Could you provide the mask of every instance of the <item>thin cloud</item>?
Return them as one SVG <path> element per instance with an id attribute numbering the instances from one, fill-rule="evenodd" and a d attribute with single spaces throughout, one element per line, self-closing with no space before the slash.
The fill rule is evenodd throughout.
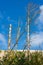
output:
<path id="1" fill-rule="evenodd" d="M 41 12 L 40 13 L 39 19 L 43 24 L 43 5 L 41 5 L 40 8 Z"/>
<path id="2" fill-rule="evenodd" d="M 36 19 L 35 24 L 35 26 L 36 24 L 39 30 L 43 29 L 43 5 L 40 6 L 40 12 L 41 10 L 39 17 Z"/>
<path id="3" fill-rule="evenodd" d="M 35 33 L 30 35 L 30 43 L 32 48 L 36 48 L 37 49 L 36 47 L 39 47 L 39 45 L 42 45 L 43 41 L 43 32 L 38 32 L 40 33 Z"/>
<path id="4" fill-rule="evenodd" d="M 0 12 L 0 19 L 3 19 L 3 15 L 1 11 Z"/>
<path id="5" fill-rule="evenodd" d="M 8 45 L 6 44 L 7 42 L 4 35 L 1 33 L 0 34 L 0 48 L 8 48 L 6 46 Z"/>
<path id="6" fill-rule="evenodd" d="M 38 18 L 36 20 L 37 24 L 39 22 L 43 23 L 43 5 L 41 5 L 40 8 L 40 14 Z"/>
<path id="7" fill-rule="evenodd" d="M 10 18 L 8 15 L 7 20 L 10 21 L 14 22 L 13 18 L 12 20 L 11 17 Z"/>
<path id="8" fill-rule="evenodd" d="M 15 20 L 10 17 L 9 15 L 8 17 L 5 11 L 1 12 L 0 10 L 0 20 L 6 20 L 10 22 L 15 22 Z"/>

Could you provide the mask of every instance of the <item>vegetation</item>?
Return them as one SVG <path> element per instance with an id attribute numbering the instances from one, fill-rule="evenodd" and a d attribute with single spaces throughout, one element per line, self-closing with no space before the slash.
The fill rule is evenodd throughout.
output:
<path id="1" fill-rule="evenodd" d="M 36 52 L 38 51 L 31 53 L 27 51 L 21 52 L 15 51 L 17 52 L 13 51 L 10 51 L 10 52 L 6 51 L 4 56 L 3 55 L 2 61 L 0 58 L 0 65 L 43 65 L 43 57 L 42 52 Z M 27 56 L 26 54 L 27 52 Z M 6 53 L 7 52 L 7 55 Z"/>

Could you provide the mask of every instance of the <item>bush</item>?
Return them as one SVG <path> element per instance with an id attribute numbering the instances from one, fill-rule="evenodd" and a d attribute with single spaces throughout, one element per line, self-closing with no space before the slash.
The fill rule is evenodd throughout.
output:
<path id="1" fill-rule="evenodd" d="M 28 52 L 26 57 L 25 53 L 26 55 L 26 52 L 16 52 L 16 53 L 13 51 L 9 52 L 8 51 L 6 55 L 5 53 L 5 55 L 2 60 L 2 62 L 0 59 L 0 65 L 43 65 L 43 57 L 42 52 L 37 52 L 31 53 L 27 51 Z"/>

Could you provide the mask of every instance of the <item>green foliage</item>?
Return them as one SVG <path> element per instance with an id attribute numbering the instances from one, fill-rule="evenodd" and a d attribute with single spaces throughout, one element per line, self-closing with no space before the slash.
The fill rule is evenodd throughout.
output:
<path id="1" fill-rule="evenodd" d="M 27 51 L 28 52 L 23 51 L 25 52 L 21 52 L 15 51 L 17 52 L 13 51 L 9 51 L 11 52 L 7 52 L 7 54 L 5 54 L 5 55 L 2 59 L 1 61 L 0 59 L 0 65 L 43 65 L 43 56 L 42 52 L 37 52 L 31 53 Z M 26 55 L 27 52 L 27 57 Z"/>

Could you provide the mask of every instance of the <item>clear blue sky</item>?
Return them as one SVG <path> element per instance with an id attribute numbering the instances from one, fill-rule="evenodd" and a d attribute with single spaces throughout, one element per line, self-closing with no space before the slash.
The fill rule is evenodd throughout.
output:
<path id="1" fill-rule="evenodd" d="M 0 0 L 0 47 L 1 51 L 3 49 L 7 50 L 5 49 L 8 49 L 8 32 L 10 22 L 12 25 L 12 42 L 10 43 L 14 43 L 10 45 L 13 46 L 13 45 L 15 42 L 16 31 L 17 29 L 18 24 L 18 20 L 22 21 L 21 22 L 21 26 L 23 26 L 24 28 L 26 21 L 26 8 L 28 3 L 32 2 L 39 5 L 39 6 L 43 5 L 43 1 L 39 0 Z M 35 27 L 37 26 L 33 24 L 33 26 L 32 24 L 30 29 L 32 29 L 32 32 L 36 32 L 40 35 L 42 33 L 39 32 L 43 32 L 42 28 L 40 31 L 39 28 Z M 24 38 L 25 40 L 25 34 L 20 40 L 18 44 L 18 49 L 23 49 L 23 46 L 25 42 Z M 31 47 L 31 49 L 40 49 L 39 46 L 36 45 L 36 46 Z M 41 48 L 42 46 L 43 44 L 41 44 Z M 41 26 L 43 26 L 42 24 Z M 37 35 L 36 34 L 36 36 L 37 36 Z M 39 33 L 40 33 L 40 34 L 39 34 Z"/>

